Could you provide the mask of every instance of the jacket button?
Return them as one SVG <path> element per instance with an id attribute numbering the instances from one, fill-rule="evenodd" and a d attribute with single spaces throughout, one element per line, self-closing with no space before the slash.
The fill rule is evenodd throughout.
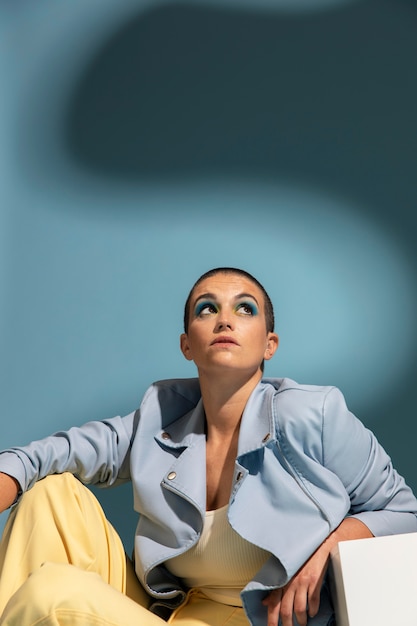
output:
<path id="1" fill-rule="evenodd" d="M 236 481 L 238 482 L 239 481 L 243 478 L 243 473 L 240 471 L 239 471 L 236 477 Z"/>
<path id="2" fill-rule="evenodd" d="M 162 439 L 167 440 L 171 439 L 171 437 L 169 433 L 167 432 L 163 432 L 161 436 L 162 436 Z"/>
<path id="3" fill-rule="evenodd" d="M 170 480 L 172 480 L 176 478 L 176 472 L 173 471 L 171 472 L 167 475 L 167 479 Z"/>
<path id="4" fill-rule="evenodd" d="M 271 436 L 270 433 L 268 433 L 263 437 L 262 442 L 262 443 L 266 443 L 270 437 Z"/>

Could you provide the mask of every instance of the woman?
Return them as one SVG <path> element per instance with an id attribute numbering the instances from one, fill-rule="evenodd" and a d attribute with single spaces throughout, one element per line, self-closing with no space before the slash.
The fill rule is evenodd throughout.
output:
<path id="1" fill-rule="evenodd" d="M 326 584 L 326 570 L 331 549 L 341 540 L 417 531 L 417 501 L 372 434 L 348 411 L 341 394 L 336 388 L 299 385 L 288 379 L 262 379 L 263 362 L 272 358 L 278 346 L 271 301 L 261 284 L 249 274 L 235 268 L 218 268 L 203 275 L 194 285 L 186 302 L 181 348 L 185 358 L 195 362 L 199 379 L 159 381 L 149 388 L 139 410 L 126 417 L 94 422 L 0 454 L 0 510 L 6 509 L 25 491 L 9 517 L 0 552 L 0 624 L 111 624 L 160 626 L 166 618 L 175 625 L 247 626 L 248 620 L 255 626 L 327 625 L 334 622 Z M 133 569 L 113 528 L 109 525 L 93 495 L 80 483 L 110 485 L 132 480 L 135 509 L 139 512 Z"/>

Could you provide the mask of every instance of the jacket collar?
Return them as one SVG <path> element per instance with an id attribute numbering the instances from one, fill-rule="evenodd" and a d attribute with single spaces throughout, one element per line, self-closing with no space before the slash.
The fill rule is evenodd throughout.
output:
<path id="1" fill-rule="evenodd" d="M 275 430 L 272 406 L 273 404 L 273 397 L 276 390 L 272 385 L 262 380 L 255 388 L 249 398 L 242 416 L 239 438 L 238 449 L 238 459 L 250 453 L 261 448 L 275 438 Z"/>
<path id="2" fill-rule="evenodd" d="M 249 398 L 242 417 L 238 447 L 238 458 L 262 447 L 275 438 L 275 431 L 273 409 L 273 398 L 277 390 L 276 381 L 272 379 L 265 379 L 256 386 Z M 183 449 L 195 444 L 197 439 L 203 438 L 205 431 L 205 418 L 203 404 L 201 398 L 193 409 L 156 434 L 156 440 L 164 447 L 174 449 Z"/>
<path id="3" fill-rule="evenodd" d="M 185 448 L 195 443 L 195 441 L 205 434 L 205 416 L 201 397 L 194 408 L 159 432 L 156 436 L 157 441 L 161 443 L 164 447 L 173 448 Z"/>

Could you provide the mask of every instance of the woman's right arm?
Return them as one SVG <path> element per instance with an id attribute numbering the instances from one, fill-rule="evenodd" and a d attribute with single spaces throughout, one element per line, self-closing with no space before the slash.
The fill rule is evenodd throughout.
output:
<path id="1" fill-rule="evenodd" d="M 20 490 L 20 486 L 17 480 L 5 473 L 0 473 L 0 513 L 4 511 L 10 507 L 15 501 Z"/>
<path id="2" fill-rule="evenodd" d="M 34 483 L 48 475 L 70 472 L 86 484 L 99 484 L 109 486 L 130 480 L 130 449 L 136 423 L 135 412 L 123 418 L 117 417 L 102 421 L 89 422 L 79 427 L 74 427 L 21 447 L 16 447 L 0 451 L 0 512 L 13 504 L 20 492 L 24 492 L 32 487 Z"/>

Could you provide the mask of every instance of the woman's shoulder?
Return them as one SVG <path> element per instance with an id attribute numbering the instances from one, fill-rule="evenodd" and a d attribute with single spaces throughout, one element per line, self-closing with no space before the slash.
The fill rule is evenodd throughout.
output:
<path id="1" fill-rule="evenodd" d="M 274 397 L 278 402 L 287 401 L 292 403 L 309 404 L 322 404 L 331 393 L 334 395 L 342 395 L 339 389 L 333 385 L 328 385 L 306 384 L 297 382 L 290 378 L 273 378 L 270 377 L 262 379 L 262 383 L 272 386 L 275 390 Z"/>
<path id="2" fill-rule="evenodd" d="M 278 433 L 297 436 L 303 433 L 307 436 L 315 433 L 320 437 L 324 428 L 339 428 L 343 429 L 346 422 L 346 416 L 352 417 L 346 406 L 345 398 L 338 387 L 330 385 L 323 385 L 301 384 L 289 378 L 266 378 L 263 382 L 273 388 L 271 395 L 272 412 Z"/>

